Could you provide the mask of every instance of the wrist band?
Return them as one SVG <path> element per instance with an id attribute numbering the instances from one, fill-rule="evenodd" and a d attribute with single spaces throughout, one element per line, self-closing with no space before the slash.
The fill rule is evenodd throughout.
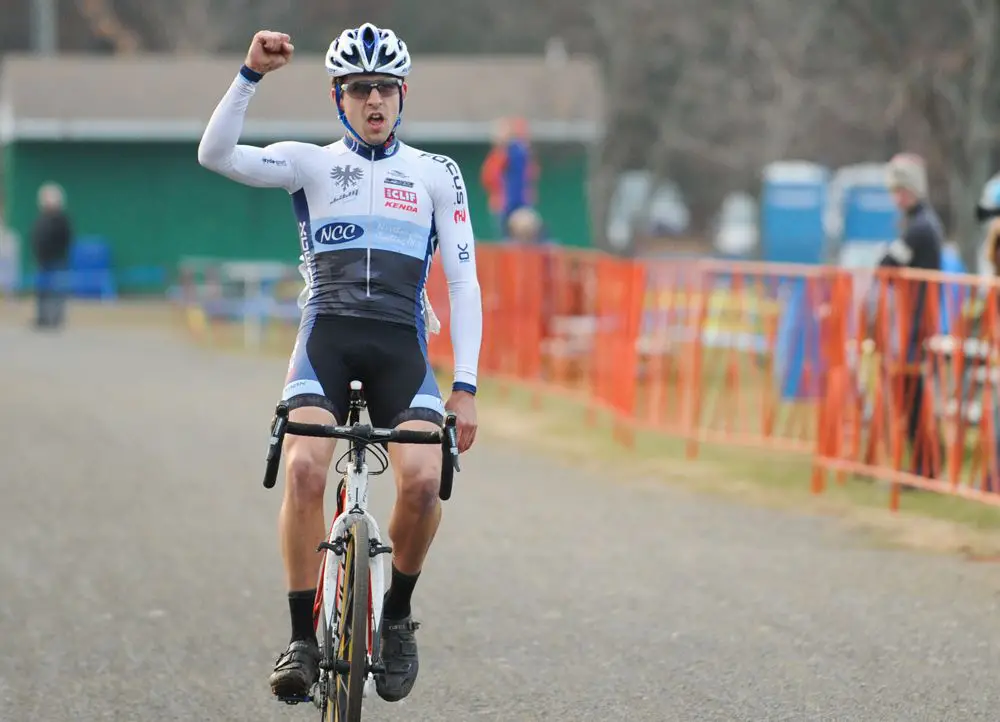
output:
<path id="1" fill-rule="evenodd" d="M 263 74 L 256 71 L 243 64 L 240 69 L 240 75 L 247 80 L 254 83 L 258 82 L 263 78 Z"/>

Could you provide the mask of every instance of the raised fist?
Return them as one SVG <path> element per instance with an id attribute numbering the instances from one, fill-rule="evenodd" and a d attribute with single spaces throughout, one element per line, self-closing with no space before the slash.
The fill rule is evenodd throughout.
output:
<path id="1" fill-rule="evenodd" d="M 254 36 L 244 63 L 251 69 L 262 74 L 281 68 L 290 61 L 294 51 L 294 47 L 290 41 L 290 36 L 279 32 L 262 30 L 257 32 Z"/>

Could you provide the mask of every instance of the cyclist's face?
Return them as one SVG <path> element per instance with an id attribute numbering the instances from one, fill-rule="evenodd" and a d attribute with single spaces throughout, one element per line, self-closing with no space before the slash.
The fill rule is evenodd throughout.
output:
<path id="1" fill-rule="evenodd" d="M 401 98 L 405 97 L 406 85 L 395 78 L 385 75 L 354 75 L 345 77 L 341 86 L 341 95 L 343 107 L 347 120 L 353 129 L 370 145 L 380 145 L 386 141 L 399 115 Z M 334 90 L 333 97 L 336 103 L 336 94 Z"/>

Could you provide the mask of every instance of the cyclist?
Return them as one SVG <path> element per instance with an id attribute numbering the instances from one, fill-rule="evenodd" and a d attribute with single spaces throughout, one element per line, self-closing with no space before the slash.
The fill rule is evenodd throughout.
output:
<path id="1" fill-rule="evenodd" d="M 342 139 L 325 146 L 288 141 L 261 148 L 238 144 L 247 107 L 264 75 L 288 64 L 295 50 L 287 34 L 269 31 L 256 32 L 244 63 L 207 124 L 197 153 L 201 165 L 248 186 L 284 188 L 291 196 L 297 222 L 307 288 L 297 340 L 292 351 L 283 395 L 296 422 L 333 424 L 346 421 L 350 379 L 363 382 L 373 425 L 423 430 L 441 428 L 445 408 L 456 413 L 460 452 L 472 446 L 477 430 L 475 399 L 483 313 L 463 174 L 450 158 L 417 150 L 396 138 L 412 62 L 406 46 L 393 32 L 368 23 L 343 32 L 328 48 L 324 65 L 332 79 L 330 94 L 346 132 Z M 278 658 L 270 679 L 271 691 L 278 697 L 306 696 L 318 677 L 319 652 L 311 616 L 321 556 L 315 552 L 324 535 L 323 495 L 335 445 L 333 440 L 291 436 L 286 441 L 286 483 L 279 520 L 291 620 L 291 640 Z M 392 578 L 385 598 L 381 635 L 385 673 L 377 675 L 376 688 L 383 700 L 398 701 L 409 694 L 417 677 L 418 661 L 410 599 L 442 514 L 438 495 L 441 455 L 437 446 L 392 444 L 389 451 L 398 491 L 387 529 L 393 543 Z M 433 252 L 438 245 L 449 288 L 455 372 L 451 395 L 444 405 L 427 358 L 423 291 Z"/>

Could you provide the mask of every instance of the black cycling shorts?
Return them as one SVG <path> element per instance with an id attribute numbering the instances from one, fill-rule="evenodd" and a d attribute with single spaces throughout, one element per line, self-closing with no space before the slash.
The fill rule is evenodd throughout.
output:
<path id="1" fill-rule="evenodd" d="M 349 406 L 350 381 L 360 380 L 371 423 L 379 428 L 393 428 L 404 421 L 418 419 L 443 424 L 444 407 L 434 374 L 427 357 L 426 340 L 418 335 L 417 328 L 391 322 L 355 317 L 304 313 L 290 361 L 283 397 L 290 409 L 309 406 L 321 407 L 331 412 L 339 424 L 346 423 Z"/>

